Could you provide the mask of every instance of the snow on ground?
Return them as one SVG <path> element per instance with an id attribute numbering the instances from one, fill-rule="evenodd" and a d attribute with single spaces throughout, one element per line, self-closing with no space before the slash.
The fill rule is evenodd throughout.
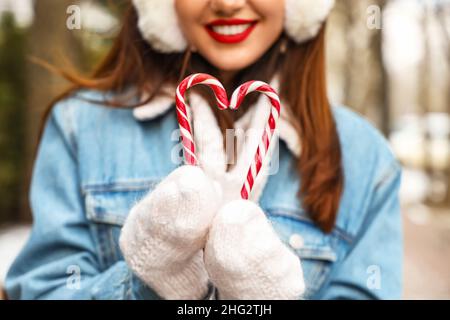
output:
<path id="1" fill-rule="evenodd" d="M 30 226 L 15 226 L 7 228 L 3 229 L 0 229 L 0 288 L 1 288 L 9 268 L 12 263 L 20 250 L 24 245 L 29 235 L 30 230 Z"/>

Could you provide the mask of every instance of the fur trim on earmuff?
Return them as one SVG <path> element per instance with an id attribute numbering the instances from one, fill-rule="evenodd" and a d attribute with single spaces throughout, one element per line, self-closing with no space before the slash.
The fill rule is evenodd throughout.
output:
<path id="1" fill-rule="evenodd" d="M 286 9 L 285 30 L 289 37 L 291 37 L 295 42 L 300 43 L 304 42 L 313 38 L 317 35 L 324 21 L 325 21 L 334 5 L 335 0 L 286 0 Z"/>
<path id="2" fill-rule="evenodd" d="M 174 0 L 133 0 L 133 3 L 138 13 L 139 19 L 139 28 L 143 36 L 155 50 L 164 53 L 181 52 L 185 50 L 187 46 L 187 42 L 179 26 L 174 4 Z M 304 42 L 316 36 L 322 24 L 326 19 L 334 5 L 335 0 L 286 0 L 286 9 L 285 30 L 288 36 L 298 43 Z"/>
<path id="3" fill-rule="evenodd" d="M 138 13 L 139 19 L 138 26 L 143 36 L 155 50 L 164 53 L 181 52 L 185 50 L 187 46 L 187 43 L 183 34 L 179 26 L 174 4 L 174 0 L 133 0 L 133 3 Z"/>

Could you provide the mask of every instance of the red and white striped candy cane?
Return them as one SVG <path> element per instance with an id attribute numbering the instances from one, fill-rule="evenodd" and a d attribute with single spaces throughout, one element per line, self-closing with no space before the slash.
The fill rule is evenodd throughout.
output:
<path id="1" fill-rule="evenodd" d="M 245 97 L 252 92 L 259 92 L 265 94 L 269 99 L 272 106 L 267 125 L 264 130 L 260 144 L 258 146 L 253 160 L 248 171 L 246 179 L 241 190 L 241 198 L 247 200 L 249 197 L 250 193 L 253 188 L 254 183 L 261 169 L 264 160 L 267 154 L 281 111 L 281 105 L 279 96 L 273 88 L 265 82 L 257 81 L 249 81 L 238 87 L 232 95 L 229 108 L 233 110 L 238 109 Z"/>
<path id="2" fill-rule="evenodd" d="M 188 115 L 186 109 L 187 105 L 184 98 L 186 91 L 190 88 L 196 85 L 201 84 L 209 86 L 213 91 L 217 100 L 219 109 L 223 110 L 229 108 L 233 110 L 237 110 L 245 98 L 248 94 L 256 91 L 265 94 L 269 99 L 272 105 L 271 112 L 260 143 L 257 148 L 254 159 L 251 164 L 245 181 L 241 190 L 241 197 L 247 200 L 253 187 L 255 180 L 261 169 L 264 159 L 267 154 L 281 111 L 281 105 L 279 97 L 275 90 L 266 83 L 259 81 L 250 81 L 242 85 L 236 89 L 232 96 L 230 104 L 229 104 L 226 92 L 221 83 L 215 78 L 207 74 L 194 74 L 182 81 L 178 87 L 176 93 L 176 101 L 178 122 L 179 122 L 186 162 L 191 165 L 198 165 L 195 153 L 195 144 L 192 133 Z"/>
<path id="3" fill-rule="evenodd" d="M 192 132 L 188 114 L 186 108 L 187 104 L 185 101 L 185 94 L 188 89 L 200 84 L 209 86 L 213 91 L 217 100 L 219 109 L 223 110 L 228 108 L 228 100 L 226 92 L 219 80 L 207 74 L 199 74 L 194 74 L 184 79 L 177 88 L 176 93 L 176 104 L 177 116 L 181 133 L 185 159 L 188 165 L 197 165 L 198 161 L 195 152 L 195 143 L 192 134 Z"/>

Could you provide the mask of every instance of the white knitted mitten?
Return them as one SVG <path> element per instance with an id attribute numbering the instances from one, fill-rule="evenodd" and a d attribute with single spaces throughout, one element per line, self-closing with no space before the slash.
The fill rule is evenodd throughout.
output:
<path id="1" fill-rule="evenodd" d="M 224 205 L 214 218 L 205 249 L 205 264 L 211 280 L 217 288 L 220 299 L 259 299 L 269 300 L 282 299 L 299 299 L 303 293 L 305 288 L 303 274 L 299 258 L 288 248 L 279 239 L 262 210 L 254 202 L 243 200 L 237 200 Z"/>
<path id="2" fill-rule="evenodd" d="M 199 167 L 189 166 L 184 166 L 175 170 L 158 185 L 155 190 L 145 197 L 133 207 L 121 232 L 120 241 L 120 246 L 126 261 L 135 274 L 154 290 L 164 299 L 201 299 L 207 294 L 209 280 L 204 265 L 202 248 L 204 247 L 209 227 L 219 207 L 220 201 L 220 194 L 215 185 L 203 172 Z"/>

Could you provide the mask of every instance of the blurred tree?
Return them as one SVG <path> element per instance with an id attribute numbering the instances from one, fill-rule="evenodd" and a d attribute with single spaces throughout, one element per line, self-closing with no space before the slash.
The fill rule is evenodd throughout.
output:
<path id="1" fill-rule="evenodd" d="M 386 4 L 386 0 L 363 0 L 359 1 L 347 0 L 341 0 L 337 2 L 337 9 L 341 11 L 345 18 L 343 27 L 345 32 L 346 47 L 344 91 L 344 103 L 367 116 L 387 135 L 390 130 L 390 113 L 387 96 L 388 82 L 382 56 L 382 18 L 381 14 Z M 380 25 L 378 27 L 375 20 L 378 20 Z"/>
<path id="2" fill-rule="evenodd" d="M 76 29 L 68 30 L 66 22 L 70 17 L 67 11 L 69 7 L 74 4 L 73 0 L 40 0 L 34 2 L 34 20 L 27 38 L 28 56 L 39 58 L 55 65 L 62 65 L 62 57 L 66 57 L 75 66 L 81 66 L 83 61 L 80 60 L 81 47 L 74 34 L 81 31 Z M 40 128 L 43 111 L 49 104 L 68 84 L 65 80 L 58 76 L 49 72 L 40 66 L 30 61 L 26 66 L 28 99 L 27 100 L 26 123 L 26 144 L 25 163 L 26 171 L 23 195 L 21 203 L 21 219 L 28 219 L 30 215 L 27 196 L 37 143 L 38 133 Z"/>
<path id="3" fill-rule="evenodd" d="M 424 52 L 421 64 L 420 79 L 419 89 L 420 88 L 419 100 L 420 110 L 422 117 L 426 117 L 427 113 L 430 112 L 431 102 L 430 98 L 431 96 L 430 86 L 431 78 L 430 62 L 431 51 L 429 35 L 430 31 L 430 21 L 432 12 L 431 8 L 426 2 L 421 5 L 423 6 L 421 24 L 424 36 L 423 38 L 424 42 L 423 44 Z M 431 152 L 430 148 L 431 144 L 431 138 L 428 126 L 425 129 L 425 139 L 424 168 L 427 174 L 432 178 L 434 173 L 432 166 Z"/>
<path id="4" fill-rule="evenodd" d="M 90 71 L 101 61 L 107 51 L 111 46 L 119 30 L 119 22 L 123 14 L 125 8 L 130 2 L 126 0 L 83 0 L 80 4 L 81 11 L 87 15 L 83 15 L 83 32 L 76 33 L 77 39 L 83 48 L 80 58 L 83 60 L 84 71 Z"/>
<path id="5" fill-rule="evenodd" d="M 120 18 L 125 10 L 128 6 L 130 2 L 129 0 L 90 0 L 98 3 L 103 6 L 110 12 L 117 17 Z"/>
<path id="6" fill-rule="evenodd" d="M 442 2 L 439 2 L 435 8 L 439 23 L 442 34 L 443 42 L 443 49 L 445 53 L 447 64 L 447 93 L 445 99 L 445 103 L 447 107 L 447 112 L 450 116 L 450 4 Z M 447 205 L 450 205 L 450 156 L 448 160 L 448 165 L 446 173 L 447 175 Z M 450 135 L 448 138 L 450 140 L 450 139 Z M 449 140 L 449 146 L 450 142 Z"/>
<path id="7" fill-rule="evenodd" d="M 0 224 L 11 221 L 17 221 L 18 217 L 21 186 L 21 175 L 23 171 L 23 164 L 22 157 L 24 136 L 23 138 L 24 120 L 23 122 L 25 88 L 23 60 L 24 62 L 24 32 L 16 26 L 14 16 L 10 13 L 5 13 L 0 19 L 0 134 Z"/>

